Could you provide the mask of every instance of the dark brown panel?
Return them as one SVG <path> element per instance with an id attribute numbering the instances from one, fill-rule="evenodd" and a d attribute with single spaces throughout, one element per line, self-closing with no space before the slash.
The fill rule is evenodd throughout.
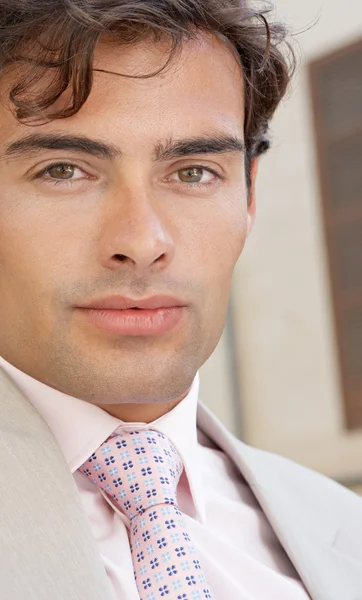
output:
<path id="1" fill-rule="evenodd" d="M 316 82 L 320 103 L 323 108 L 320 113 L 321 125 L 327 137 L 351 131 L 362 122 L 362 53 L 358 45 L 354 45 L 349 51 L 340 53 L 322 61 L 319 66 L 318 78 Z"/>
<path id="2" fill-rule="evenodd" d="M 326 183 L 328 196 L 328 200 L 331 211 L 331 215 L 336 216 L 335 213 L 341 211 L 342 215 L 348 209 L 352 206 L 361 207 L 362 203 L 362 127 L 361 131 L 339 140 L 335 142 L 327 143 L 325 147 L 326 157 L 326 167 L 329 175 Z"/>
<path id="3" fill-rule="evenodd" d="M 310 77 L 314 114 L 315 135 L 318 152 L 321 196 L 330 273 L 330 286 L 335 317 L 336 335 L 340 366 L 340 375 L 346 427 L 350 429 L 362 428 L 362 38 L 352 45 L 312 63 L 310 67 Z"/>
<path id="4" fill-rule="evenodd" d="M 341 354 L 341 365 L 344 372 L 345 381 L 347 385 L 348 395 L 346 399 L 346 423 L 349 428 L 354 429 L 361 426 L 362 420 L 362 355 L 361 351 L 362 345 L 362 301 L 356 309 L 340 309 L 340 335 L 339 337 Z"/>
<path id="5" fill-rule="evenodd" d="M 350 293 L 356 289 L 361 291 L 361 303 L 362 301 L 362 219 L 349 222 L 340 225 L 336 225 L 334 229 L 330 231 L 333 242 L 330 249 L 331 253 L 331 260 L 334 266 L 335 272 L 335 281 L 337 288 L 335 291 L 337 301 L 339 305 L 343 304 L 343 299 L 345 292 Z M 361 346 L 361 365 L 362 363 L 362 344 Z"/>

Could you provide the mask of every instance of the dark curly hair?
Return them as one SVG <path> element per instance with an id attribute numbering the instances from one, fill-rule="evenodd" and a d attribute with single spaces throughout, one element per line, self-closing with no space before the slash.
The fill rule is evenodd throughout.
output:
<path id="1" fill-rule="evenodd" d="M 268 123 L 286 91 L 295 67 L 295 54 L 287 38 L 288 32 L 285 24 L 268 22 L 266 15 L 274 8 L 269 2 L 242 0 L 0 0 L 0 73 L 5 73 L 14 67 L 21 67 L 21 75 L 9 92 L 16 119 L 26 124 L 68 117 L 76 113 L 82 106 L 91 92 L 93 75 L 92 64 L 96 44 L 102 34 L 110 34 L 118 45 L 131 44 L 150 36 L 157 41 L 167 36 L 172 43 L 169 57 L 162 69 L 154 73 L 136 77 L 151 77 L 166 68 L 181 47 L 183 40 L 193 38 L 200 31 L 211 33 L 231 42 L 239 55 L 245 83 L 245 116 L 244 131 L 246 150 L 246 175 L 249 188 L 251 160 L 270 148 Z M 57 112 L 52 111 L 53 104 L 67 89 L 72 91 L 69 106 Z M 34 85 L 40 82 L 46 72 L 48 76 L 47 85 L 34 93 Z"/>

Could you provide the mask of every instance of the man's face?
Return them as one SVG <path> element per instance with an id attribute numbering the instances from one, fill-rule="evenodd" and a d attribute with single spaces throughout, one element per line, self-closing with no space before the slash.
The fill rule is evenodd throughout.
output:
<path id="1" fill-rule="evenodd" d="M 75 116 L 34 127 L 19 124 L 9 111 L 8 82 L 2 82 L 3 104 L 0 108 L 0 278 L 1 300 L 0 325 L 0 355 L 25 373 L 69 395 L 100 404 L 168 402 L 186 394 L 198 369 L 214 351 L 223 330 L 232 273 L 254 219 L 254 202 L 248 206 L 243 154 L 239 151 L 192 153 L 170 157 L 156 151 L 190 138 L 243 137 L 244 113 L 242 71 L 228 46 L 214 38 L 200 37 L 197 43 L 188 43 L 175 63 L 161 75 L 145 79 L 131 79 L 95 70 L 93 88 L 88 101 Z M 152 335 L 124 335 L 98 329 L 78 307 L 95 299 L 119 294 L 137 301 L 159 294 L 177 296 L 186 306 L 177 324 L 165 332 Z M 130 75 L 152 73 L 166 61 L 165 47 L 147 42 L 123 49 L 103 40 L 96 50 L 94 68 Z M 39 149 L 25 155 L 3 156 L 7 145 L 26 136 L 48 133 L 86 136 L 118 147 L 122 153 L 112 159 L 74 150 Z M 53 163 L 65 165 L 51 169 L 42 176 L 36 176 Z"/>

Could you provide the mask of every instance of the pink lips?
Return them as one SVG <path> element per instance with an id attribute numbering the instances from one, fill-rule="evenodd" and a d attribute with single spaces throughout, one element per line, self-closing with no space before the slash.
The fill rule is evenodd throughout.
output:
<path id="1" fill-rule="evenodd" d="M 170 296 L 156 296 L 143 300 L 135 300 L 119 296 L 114 296 L 89 302 L 86 306 L 79 307 L 90 322 L 98 328 L 120 335 L 137 336 L 150 336 L 163 334 L 173 329 L 180 321 L 185 314 L 186 304 L 178 299 Z"/>

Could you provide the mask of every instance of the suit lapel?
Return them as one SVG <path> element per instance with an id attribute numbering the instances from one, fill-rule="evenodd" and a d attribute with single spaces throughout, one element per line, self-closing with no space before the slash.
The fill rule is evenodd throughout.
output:
<path id="1" fill-rule="evenodd" d="M 3 370 L 0 367 L 0 522 L 0 568 L 1 596 L 13 600 L 49 600 L 100 600 L 115 600 L 82 506 L 79 494 L 66 462 L 52 433 L 44 421 Z"/>
<path id="2" fill-rule="evenodd" d="M 206 433 L 233 461 L 249 485 L 313 600 L 362 600 L 362 499 L 336 483 L 318 474 L 279 456 L 258 450 L 242 443 L 229 433 L 204 405 L 199 404 L 198 415 L 198 427 Z"/>

